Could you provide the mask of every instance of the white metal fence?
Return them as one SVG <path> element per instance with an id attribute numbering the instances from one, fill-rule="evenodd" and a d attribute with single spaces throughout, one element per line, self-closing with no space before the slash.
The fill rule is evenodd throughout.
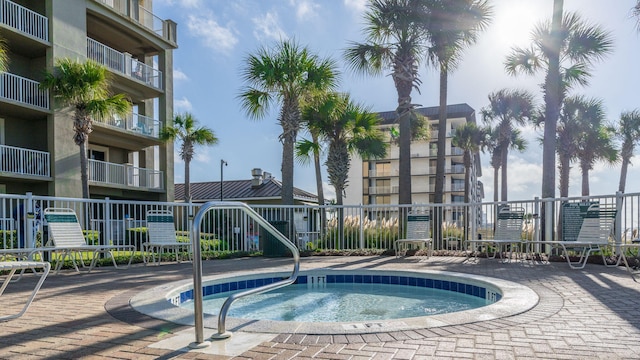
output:
<path id="1" fill-rule="evenodd" d="M 525 216 L 521 239 L 541 239 L 541 213 L 545 208 L 546 225 L 553 230 L 547 235 L 548 239 L 566 236 L 572 231 L 562 219 L 581 206 L 595 202 L 617 207 L 619 211 L 612 243 L 627 243 L 638 236 L 640 217 L 640 193 L 544 200 L 538 199 L 501 203 L 455 204 L 340 206 L 252 206 L 258 213 L 303 250 L 327 249 L 348 250 L 375 249 L 392 249 L 395 240 L 402 237 L 404 227 L 403 221 L 409 213 L 430 214 L 431 233 L 436 251 L 457 251 L 466 249 L 465 239 L 493 236 L 496 213 L 504 206 L 524 209 Z M 196 204 L 130 201 L 118 200 L 90 200 L 26 195 L 0 195 L 0 245 L 4 248 L 31 247 L 46 243 L 46 226 L 41 210 L 50 207 L 68 207 L 75 210 L 83 228 L 88 231 L 88 239 L 95 243 L 133 245 L 139 250 L 146 239 L 146 215 L 148 210 L 168 210 L 173 212 L 177 236 L 186 240 L 192 235 L 192 220 L 200 205 Z M 262 251 L 266 255 L 285 255 L 286 249 L 241 211 L 212 209 L 205 217 L 201 225 L 202 251 Z"/>
<path id="2" fill-rule="evenodd" d="M 130 164 L 119 164 L 91 159 L 89 159 L 89 167 L 88 171 L 89 181 L 107 184 L 150 189 L 164 189 L 163 175 L 163 171 L 137 167 Z"/>
<path id="3" fill-rule="evenodd" d="M 15 29 L 23 33 L 41 40 L 48 42 L 48 18 L 20 5 L 8 0 L 0 0 L 0 22 L 7 26 Z"/>
<path id="4" fill-rule="evenodd" d="M 21 148 L 5 145 L 0 145 L 0 171 L 16 174 L 24 175 L 48 177 L 50 176 L 50 154 L 47 152 Z"/>
<path id="5" fill-rule="evenodd" d="M 49 109 L 49 91 L 40 89 L 40 84 L 36 81 L 32 80 L 10 73 L 0 73 L 0 98 L 3 98 L 34 106 L 45 109 Z"/>

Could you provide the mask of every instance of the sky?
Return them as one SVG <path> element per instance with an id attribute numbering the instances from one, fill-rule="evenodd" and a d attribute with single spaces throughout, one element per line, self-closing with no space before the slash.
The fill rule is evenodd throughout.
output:
<path id="1" fill-rule="evenodd" d="M 218 145 L 196 147 L 191 166 L 191 182 L 219 181 L 221 177 L 220 163 L 223 158 L 227 163 L 223 171 L 224 180 L 251 179 L 251 168 L 260 168 L 281 179 L 282 146 L 278 140 L 281 128 L 277 123 L 278 107 L 272 107 L 272 111 L 259 121 L 247 117 L 237 97 L 244 84 L 240 75 L 248 57 L 262 47 L 272 47 L 281 39 L 294 39 L 321 58 L 333 58 L 340 68 L 340 91 L 350 93 L 352 98 L 377 112 L 395 110 L 397 103 L 397 94 L 390 76 L 369 77 L 349 71 L 343 58 L 343 51 L 353 42 L 363 42 L 363 16 L 367 0 L 155 0 L 153 13 L 161 18 L 174 20 L 178 25 L 178 48 L 174 52 L 174 112 L 191 112 L 200 123 L 214 131 L 219 140 Z M 481 123 L 480 110 L 488 105 L 488 95 L 503 88 L 530 90 L 534 94 L 539 105 L 543 103 L 540 85 L 544 80 L 544 74 L 511 76 L 504 71 L 504 61 L 513 46 L 528 47 L 531 43 L 531 31 L 537 23 L 551 18 L 553 0 L 488 0 L 493 8 L 492 23 L 480 35 L 477 43 L 466 50 L 458 67 L 449 76 L 448 104 L 466 103 L 476 110 L 477 120 Z M 609 122 L 618 122 L 621 112 L 640 108 L 637 87 L 640 82 L 640 70 L 637 65 L 640 54 L 640 37 L 630 11 L 636 0 L 564 0 L 564 10 L 578 13 L 591 24 L 598 25 L 610 33 L 614 41 L 613 51 L 602 61 L 594 65 L 588 86 L 575 88 L 571 94 L 603 99 Z M 509 200 L 530 200 L 541 193 L 542 148 L 538 140 L 542 131 L 527 127 L 522 129 L 529 146 L 523 153 L 510 152 L 508 171 Z M 618 187 L 619 165 L 597 164 L 590 174 L 591 195 L 614 194 Z M 412 103 L 435 107 L 438 103 L 438 71 L 424 64 L 420 67 L 421 91 L 412 93 Z M 295 164 L 293 185 L 316 194 L 314 171 L 311 165 Z M 634 156 L 627 178 L 626 193 L 640 192 L 640 156 Z M 485 185 L 485 201 L 493 200 L 493 174 L 488 155 L 482 155 L 482 181 Z M 573 167 L 570 180 L 570 196 L 580 196 L 581 175 L 578 166 Z M 175 161 L 175 183 L 184 183 L 184 165 L 177 153 L 177 142 Z M 324 172 L 323 177 L 326 198 L 333 198 L 335 194 Z M 302 132 L 298 138 L 309 137 Z"/>

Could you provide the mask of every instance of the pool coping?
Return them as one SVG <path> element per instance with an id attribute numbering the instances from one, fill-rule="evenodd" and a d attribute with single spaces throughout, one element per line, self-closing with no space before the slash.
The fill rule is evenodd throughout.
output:
<path id="1" fill-rule="evenodd" d="M 464 279 L 485 287 L 498 289 L 503 295 L 500 301 L 483 307 L 452 313 L 419 317 L 359 322 L 291 322 L 267 320 L 252 320 L 227 317 L 226 330 L 248 332 L 278 334 L 283 333 L 308 334 L 362 334 L 436 328 L 445 326 L 460 325 L 489 321 L 521 314 L 535 307 L 539 301 L 539 295 L 530 288 L 511 281 L 479 275 L 446 271 L 426 270 L 403 271 L 399 270 L 346 270 L 326 268 L 301 271 L 301 274 L 325 273 L 340 274 L 366 274 L 423 277 L 453 281 Z M 191 326 L 195 325 L 193 311 L 172 305 L 168 299 L 168 294 L 190 289 L 193 285 L 191 279 L 169 283 L 146 290 L 132 297 L 128 302 L 134 310 L 149 316 L 177 324 Z M 290 272 L 241 271 L 222 275 L 209 276 L 203 279 L 203 284 L 211 281 L 231 278 L 265 276 L 289 276 Z M 217 315 L 204 314 L 204 324 L 206 328 L 217 329 Z"/>

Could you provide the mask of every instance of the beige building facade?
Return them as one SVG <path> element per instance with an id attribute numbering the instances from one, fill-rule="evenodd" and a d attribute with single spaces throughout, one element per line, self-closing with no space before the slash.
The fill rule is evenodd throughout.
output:
<path id="1" fill-rule="evenodd" d="M 177 48 L 176 25 L 173 21 L 161 19 L 153 14 L 152 0 L 0 0 L 0 38 L 5 39 L 9 56 L 8 71 L 0 75 L 0 193 L 47 195 L 61 197 L 81 197 L 79 149 L 73 140 L 72 115 L 70 109 L 61 109 L 54 101 L 52 94 L 38 88 L 45 71 L 52 71 L 57 59 L 68 58 L 80 61 L 93 60 L 106 66 L 112 80 L 112 93 L 124 93 L 132 104 L 132 112 L 126 116 L 95 120 L 89 140 L 89 182 L 91 198 L 102 198 L 170 201 L 174 200 L 173 145 L 159 141 L 159 129 L 170 121 L 173 113 L 173 50 Z"/>

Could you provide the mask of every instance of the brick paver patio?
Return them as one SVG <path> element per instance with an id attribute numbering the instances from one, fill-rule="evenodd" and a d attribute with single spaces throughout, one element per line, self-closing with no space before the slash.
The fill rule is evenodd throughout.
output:
<path id="1" fill-rule="evenodd" d="M 279 334 L 233 358 L 238 359 L 461 359 L 640 359 L 640 284 L 634 282 L 623 268 L 609 268 L 591 263 L 583 270 L 572 270 L 564 263 L 537 265 L 524 262 L 502 263 L 495 260 L 481 259 L 476 263 L 463 262 L 464 258 L 448 257 L 433 257 L 429 260 L 418 257 L 311 257 L 302 259 L 301 266 L 303 270 L 322 267 L 384 269 L 433 269 L 485 275 L 514 281 L 530 287 L 540 296 L 539 305 L 524 313 L 497 320 L 421 330 L 359 335 L 303 335 Z M 127 270 L 101 268 L 89 274 L 69 271 L 49 276 L 31 307 L 23 317 L 0 324 L 0 359 L 230 359 L 230 356 L 158 348 L 154 344 L 191 329 L 151 318 L 133 311 L 127 300 L 140 291 L 172 281 L 190 279 L 192 275 L 191 263 L 148 266 L 136 265 Z M 204 261 L 204 275 L 225 274 L 250 269 L 261 269 L 265 271 L 286 271 L 291 269 L 291 259 L 256 258 Z M 18 308 L 17 301 L 27 295 L 36 277 L 30 274 L 19 282 L 12 284 L 0 300 L 2 311 Z"/>

